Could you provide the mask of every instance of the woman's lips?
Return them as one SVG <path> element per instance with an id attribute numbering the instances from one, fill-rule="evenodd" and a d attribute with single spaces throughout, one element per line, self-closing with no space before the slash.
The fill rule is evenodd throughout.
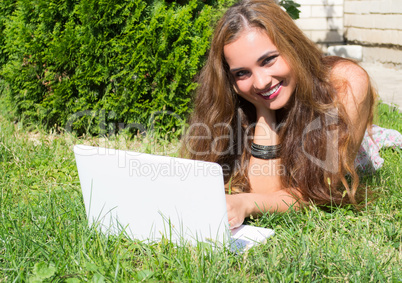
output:
<path id="1" fill-rule="evenodd" d="M 272 87 L 267 91 L 258 93 L 262 98 L 267 99 L 272 99 L 276 97 L 279 93 L 282 87 L 283 81 L 282 81 L 276 85 Z"/>

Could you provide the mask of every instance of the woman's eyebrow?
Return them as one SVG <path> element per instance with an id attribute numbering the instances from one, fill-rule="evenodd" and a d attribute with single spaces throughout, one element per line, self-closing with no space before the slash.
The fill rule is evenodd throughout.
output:
<path id="1" fill-rule="evenodd" d="M 278 51 L 276 50 L 272 50 L 274 51 L 269 51 L 265 53 L 261 56 L 258 58 L 257 62 L 264 60 L 267 56 L 268 57 L 273 54 L 278 53 Z"/>
<path id="2" fill-rule="evenodd" d="M 257 59 L 257 62 L 259 62 L 263 60 L 273 54 L 277 54 L 279 52 L 276 50 L 272 50 L 274 51 L 268 51 L 262 55 Z M 233 73 L 234 73 L 245 68 L 241 67 L 239 68 L 230 69 L 230 72 Z"/>
<path id="3" fill-rule="evenodd" d="M 239 68 L 230 69 L 230 72 L 233 73 L 234 73 L 245 68 L 241 67 Z"/>

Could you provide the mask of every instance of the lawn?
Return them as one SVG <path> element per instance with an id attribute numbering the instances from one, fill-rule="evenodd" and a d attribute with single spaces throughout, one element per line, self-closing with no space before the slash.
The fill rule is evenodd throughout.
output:
<path id="1" fill-rule="evenodd" d="M 384 166 L 374 174 L 363 177 L 362 184 L 375 191 L 378 198 L 360 212 L 345 208 L 335 208 L 331 213 L 315 208 L 298 212 L 267 214 L 249 221 L 254 225 L 275 229 L 276 235 L 263 244 L 251 249 L 242 255 L 236 255 L 227 250 L 211 250 L 206 244 L 195 247 L 177 247 L 168 242 L 149 245 L 127 239 L 123 235 L 107 237 L 88 227 L 72 147 L 76 143 L 134 149 L 146 152 L 167 153 L 166 144 L 159 145 L 143 139 L 126 139 L 122 136 L 107 138 L 77 138 L 67 134 L 46 133 L 42 130 L 9 121 L 3 109 L 0 119 L 0 282 L 83 282 L 167 281 L 172 282 L 194 281 L 223 282 L 295 282 L 329 281 L 376 282 L 402 282 L 402 150 L 383 149 L 381 154 L 385 161 Z M 402 132 L 402 114 L 385 105 L 379 105 L 376 124 Z M 170 147 L 177 148 L 177 140 Z"/>

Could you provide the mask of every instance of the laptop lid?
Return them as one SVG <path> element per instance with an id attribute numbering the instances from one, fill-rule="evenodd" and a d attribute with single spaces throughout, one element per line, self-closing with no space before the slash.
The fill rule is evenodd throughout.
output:
<path id="1" fill-rule="evenodd" d="M 97 225 L 103 232 L 114 234 L 124 230 L 130 238 L 148 241 L 157 241 L 164 237 L 178 243 L 184 241 L 194 244 L 198 241 L 226 243 L 230 236 L 228 225 L 222 168 L 219 164 L 215 163 L 162 156 L 82 145 L 75 145 L 74 150 L 87 216 L 90 225 Z"/>

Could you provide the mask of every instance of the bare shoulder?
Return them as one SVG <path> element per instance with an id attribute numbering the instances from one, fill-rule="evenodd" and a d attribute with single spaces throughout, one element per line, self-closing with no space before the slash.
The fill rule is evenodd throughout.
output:
<path id="1" fill-rule="evenodd" d="M 330 79 L 337 92 L 338 99 L 343 105 L 349 119 L 349 123 L 354 142 L 351 149 L 354 154 L 357 152 L 367 126 L 370 123 L 372 115 L 374 100 L 373 93 L 370 84 L 370 79 L 366 71 L 357 64 L 351 61 L 341 60 L 332 67 Z"/>
<path id="2" fill-rule="evenodd" d="M 346 61 L 341 60 L 332 67 L 331 74 L 331 80 L 335 87 L 338 91 L 338 96 L 340 100 L 345 102 L 350 100 L 352 97 L 355 102 L 359 102 L 363 101 L 367 97 L 370 83 L 369 77 L 366 71 L 361 67 L 357 64 L 351 61 Z"/>

